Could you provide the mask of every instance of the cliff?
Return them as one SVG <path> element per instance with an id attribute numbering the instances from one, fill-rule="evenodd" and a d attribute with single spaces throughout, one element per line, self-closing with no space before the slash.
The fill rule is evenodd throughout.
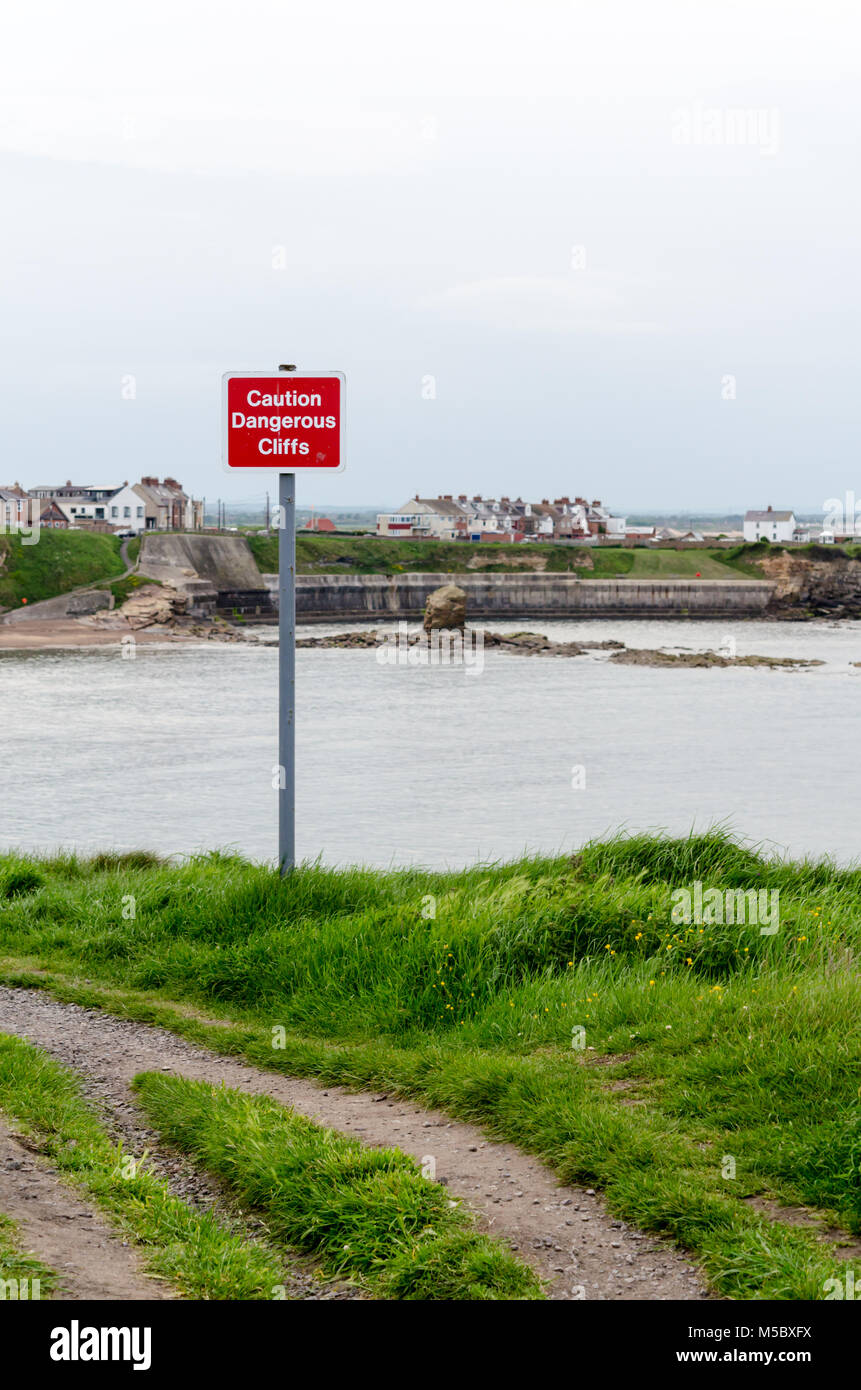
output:
<path id="1" fill-rule="evenodd" d="M 799 619 L 806 616 L 861 617 L 861 559 L 837 549 L 823 546 L 812 546 L 799 551 L 779 550 L 756 558 L 755 562 L 762 575 L 774 585 L 765 616 Z"/>

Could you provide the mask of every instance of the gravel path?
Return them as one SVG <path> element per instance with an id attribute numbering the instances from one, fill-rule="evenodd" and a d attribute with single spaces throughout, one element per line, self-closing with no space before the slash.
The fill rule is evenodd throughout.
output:
<path id="1" fill-rule="evenodd" d="M 561 1300 L 695 1300 L 709 1297 L 703 1278 L 683 1253 L 612 1218 L 592 1189 L 559 1186 L 551 1171 L 510 1144 L 489 1140 L 479 1128 L 451 1120 L 442 1112 L 426 1111 L 390 1095 L 358 1094 L 264 1071 L 194 1046 L 167 1031 L 57 1001 L 42 992 L 0 987 L 0 1031 L 27 1038 L 85 1076 L 87 1093 L 108 1108 L 135 1153 L 147 1146 L 188 1199 L 218 1200 L 210 1184 L 185 1162 L 165 1152 L 148 1128 L 129 1091 L 130 1078 L 142 1070 L 159 1070 L 230 1086 L 247 1093 L 264 1094 L 325 1125 L 377 1146 L 393 1145 L 421 1160 L 433 1158 L 436 1177 L 476 1212 L 483 1229 L 504 1240 L 551 1283 L 550 1297 Z"/>

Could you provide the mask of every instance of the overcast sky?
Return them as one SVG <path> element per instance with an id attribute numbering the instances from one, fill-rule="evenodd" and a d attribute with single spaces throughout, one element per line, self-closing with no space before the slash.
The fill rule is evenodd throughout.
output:
<path id="1" fill-rule="evenodd" d="M 301 478 L 299 503 L 398 505 L 415 492 L 599 497 L 617 509 L 719 510 L 768 505 L 812 508 L 852 487 L 859 495 L 859 147 L 861 19 L 850 0 L 725 0 L 712 6 L 685 0 L 521 0 L 347 0 L 123 3 L 119 0 L 12 0 L 0 22 L 0 156 L 3 190 L 3 483 L 105 482 L 169 473 L 206 498 L 254 496 L 262 485 L 224 476 L 219 459 L 219 376 L 226 369 L 275 368 L 281 361 L 347 373 L 347 471 Z"/>

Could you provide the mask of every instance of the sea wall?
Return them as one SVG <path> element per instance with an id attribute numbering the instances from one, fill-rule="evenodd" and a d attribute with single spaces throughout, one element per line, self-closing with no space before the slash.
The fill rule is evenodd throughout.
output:
<path id="1" fill-rule="evenodd" d="M 468 619 L 628 617 L 672 617 L 717 618 L 764 616 L 775 585 L 767 581 L 727 580 L 647 580 L 625 579 L 582 580 L 574 576 L 532 573 L 480 575 L 411 573 L 393 577 L 341 575 L 299 576 L 297 580 L 297 617 L 304 622 L 346 620 L 416 618 L 422 614 L 428 595 L 443 584 L 454 583 L 466 590 Z"/>
<path id="2" fill-rule="evenodd" d="M 139 570 L 145 575 L 182 590 L 189 586 L 200 593 L 200 582 L 210 585 L 215 597 L 215 609 L 227 616 L 237 612 L 247 616 L 265 616 L 273 612 L 269 589 L 264 582 L 246 539 L 240 536 L 211 536 L 189 533 L 160 533 L 142 536 Z"/>

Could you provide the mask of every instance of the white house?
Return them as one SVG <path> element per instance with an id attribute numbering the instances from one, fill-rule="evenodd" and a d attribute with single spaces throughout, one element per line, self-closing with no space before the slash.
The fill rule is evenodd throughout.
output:
<path id="1" fill-rule="evenodd" d="M 126 483 L 105 499 L 103 505 L 105 514 L 104 518 L 115 530 L 141 532 L 146 528 L 145 516 L 146 508 L 143 500 L 133 487 Z"/>
<path id="2" fill-rule="evenodd" d="M 792 542 L 797 525 L 793 511 L 776 511 L 769 505 L 765 511 L 747 510 L 744 520 L 744 541 L 752 543 L 765 539 L 771 542 Z"/>
<path id="3" fill-rule="evenodd" d="M 377 514 L 377 533 L 382 536 L 425 537 L 441 540 L 453 540 L 466 535 L 467 513 L 461 503 L 448 496 L 435 499 L 422 499 L 417 496 L 408 501 L 398 512 Z"/>

